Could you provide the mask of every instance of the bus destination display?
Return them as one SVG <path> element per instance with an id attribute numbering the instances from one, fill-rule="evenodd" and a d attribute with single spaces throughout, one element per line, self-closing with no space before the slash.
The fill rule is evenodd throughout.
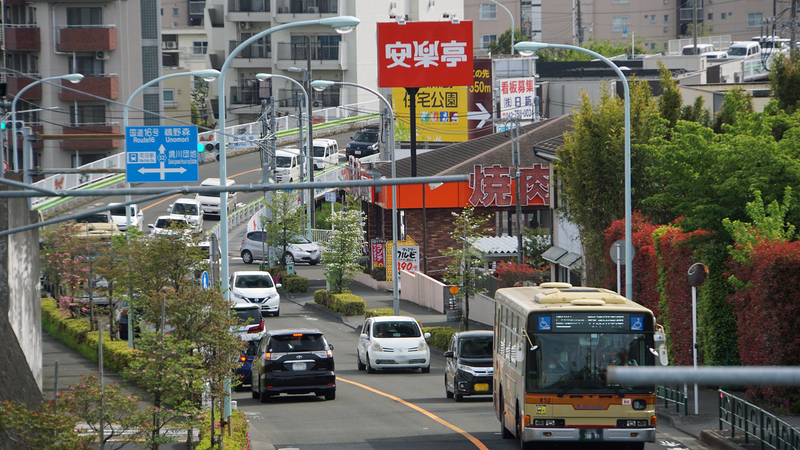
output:
<path id="1" fill-rule="evenodd" d="M 568 314 L 553 314 L 552 317 L 553 322 L 552 331 L 557 332 L 625 332 L 630 330 L 629 314 L 619 314 L 577 313 L 570 313 Z"/>

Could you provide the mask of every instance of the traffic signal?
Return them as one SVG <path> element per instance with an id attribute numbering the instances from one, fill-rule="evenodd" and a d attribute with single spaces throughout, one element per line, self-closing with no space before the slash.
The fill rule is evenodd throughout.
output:
<path id="1" fill-rule="evenodd" d="M 11 120 L 5 120 L 7 121 L 0 122 L 0 130 L 12 130 L 13 128 L 13 121 Z M 18 132 L 22 130 L 25 126 L 25 122 L 21 120 L 17 120 L 16 128 Z"/>
<path id="2" fill-rule="evenodd" d="M 216 161 L 219 161 L 219 157 L 220 143 L 217 141 L 206 141 L 198 143 L 198 152 L 211 152 L 214 154 Z M 201 151 L 200 147 L 203 147 Z"/>

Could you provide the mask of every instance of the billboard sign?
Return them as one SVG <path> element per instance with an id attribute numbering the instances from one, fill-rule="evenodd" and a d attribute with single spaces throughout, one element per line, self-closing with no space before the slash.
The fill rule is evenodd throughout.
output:
<path id="1" fill-rule="evenodd" d="M 450 87 L 430 87 L 420 88 L 416 96 L 417 130 L 417 141 L 448 142 L 459 142 L 467 140 L 467 88 L 463 86 L 452 86 Z M 410 141 L 410 98 L 406 90 L 401 88 L 393 88 L 392 93 L 392 100 L 395 117 L 399 119 L 395 126 L 395 141 L 400 142 Z"/>
<path id="2" fill-rule="evenodd" d="M 467 114 L 467 125 L 469 132 L 469 139 L 473 139 L 492 134 L 493 130 L 492 122 L 487 121 L 493 118 L 493 111 L 492 90 L 491 86 L 492 80 L 492 63 L 491 59 L 475 59 L 473 66 L 473 84 L 467 88 L 468 92 L 468 100 L 469 110 Z"/>
<path id="3" fill-rule="evenodd" d="M 534 97 L 536 96 L 535 89 L 534 78 L 528 77 L 526 78 L 511 78 L 499 80 L 500 84 L 501 110 L 501 118 L 518 118 L 521 120 L 534 120 Z"/>
<path id="4" fill-rule="evenodd" d="M 473 54 L 472 21 L 462 21 L 455 23 L 448 21 L 439 22 L 407 22 L 402 25 L 395 22 L 377 23 L 378 39 L 378 64 L 379 87 L 468 86 L 472 84 Z"/>

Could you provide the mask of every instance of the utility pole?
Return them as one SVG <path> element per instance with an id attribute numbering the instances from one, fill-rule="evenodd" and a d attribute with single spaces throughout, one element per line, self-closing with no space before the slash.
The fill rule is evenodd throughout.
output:
<path id="1" fill-rule="evenodd" d="M 583 33 L 582 20 L 581 5 L 580 0 L 576 0 L 576 24 L 577 40 L 578 44 L 583 44 Z"/>
<path id="2" fill-rule="evenodd" d="M 697 56 L 697 4 L 699 0 L 693 0 L 693 45 L 694 49 L 693 54 Z"/>
<path id="3" fill-rule="evenodd" d="M 797 18 L 797 0 L 792 0 L 791 9 L 790 27 L 791 27 L 790 49 L 795 51 L 797 44 L 796 45 Z"/>
<path id="4" fill-rule="evenodd" d="M 307 69 L 303 72 L 304 80 L 304 87 L 309 96 L 309 111 L 307 111 L 308 120 L 307 121 L 308 125 L 309 155 L 310 160 L 309 167 L 309 181 L 313 183 L 315 167 L 313 157 L 313 153 L 314 149 L 313 142 L 314 137 L 313 132 L 313 90 L 311 86 L 311 36 L 306 35 L 307 53 Z M 311 202 L 310 217 L 311 228 L 314 228 L 316 203 L 314 189 L 309 189 L 309 201 Z"/>

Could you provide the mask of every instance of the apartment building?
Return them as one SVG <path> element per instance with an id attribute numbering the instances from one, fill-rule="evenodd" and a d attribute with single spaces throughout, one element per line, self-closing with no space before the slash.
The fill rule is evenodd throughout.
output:
<path id="1" fill-rule="evenodd" d="M 542 41 L 551 43 L 574 44 L 588 41 L 591 37 L 596 40 L 629 41 L 635 36 L 637 42 L 642 41 L 649 52 L 665 51 L 668 40 L 691 33 L 695 10 L 697 14 L 698 31 L 710 35 L 731 35 L 733 40 L 748 40 L 761 34 L 762 20 L 773 16 L 774 2 L 765 0 L 597 0 L 590 2 L 575 0 L 568 2 L 542 1 Z M 788 20 L 788 14 L 784 14 L 783 21 Z"/>
<path id="2" fill-rule="evenodd" d="M 158 0 L 143 0 L 133 2 L 64 1 L 53 3 L 6 0 L 4 4 L 2 58 L 6 71 L 1 75 L 7 83 L 9 99 L 36 79 L 79 72 L 85 77 L 78 85 L 66 81 L 38 85 L 25 92 L 18 102 L 18 111 L 44 108 L 46 110 L 19 114 L 37 132 L 47 134 L 109 134 L 121 132 L 123 106 L 105 101 L 110 100 L 124 104 L 132 92 L 144 83 L 161 75 L 160 30 L 158 19 Z M 34 164 L 47 168 L 75 167 L 123 151 L 121 139 L 80 139 L 48 140 L 34 143 Z M 134 106 L 156 113 L 161 111 L 160 93 L 156 90 L 147 91 L 134 102 Z M 158 116 L 135 113 L 133 124 L 160 124 Z"/>
<path id="3" fill-rule="evenodd" d="M 476 57 L 487 57 L 490 42 L 497 41 L 501 35 L 512 27 L 512 16 L 514 28 L 519 30 L 525 36 L 534 41 L 541 41 L 542 29 L 541 13 L 542 7 L 542 0 L 464 0 L 464 19 L 473 21 L 473 49 Z"/>
<path id="4" fill-rule="evenodd" d="M 217 95 L 217 89 L 226 89 L 226 103 L 228 124 L 246 123 L 255 120 L 260 114 L 260 100 L 269 95 L 265 82 L 257 82 L 255 74 L 262 72 L 288 76 L 302 83 L 304 70 L 310 69 L 311 80 L 324 79 L 357 83 L 377 90 L 377 23 L 403 18 L 410 21 L 442 21 L 444 13 L 455 14 L 460 18 L 464 18 L 463 3 L 458 0 L 411 0 L 407 2 L 377 2 L 366 0 L 207 0 L 204 21 L 209 44 L 207 59 L 209 67 L 219 69 L 232 50 L 249 38 L 264 30 L 287 23 L 346 15 L 358 17 L 362 23 L 351 33 L 342 35 L 327 26 L 313 26 L 293 28 L 273 33 L 251 45 L 232 61 L 231 69 L 226 75 L 225 86 L 211 85 L 212 98 Z M 374 100 L 375 96 L 362 89 L 351 88 L 343 89 L 335 86 L 322 92 L 313 92 L 314 106 L 318 108 Z M 288 108 L 294 113 L 299 90 L 292 82 L 275 78 L 272 91 L 280 109 Z"/>

